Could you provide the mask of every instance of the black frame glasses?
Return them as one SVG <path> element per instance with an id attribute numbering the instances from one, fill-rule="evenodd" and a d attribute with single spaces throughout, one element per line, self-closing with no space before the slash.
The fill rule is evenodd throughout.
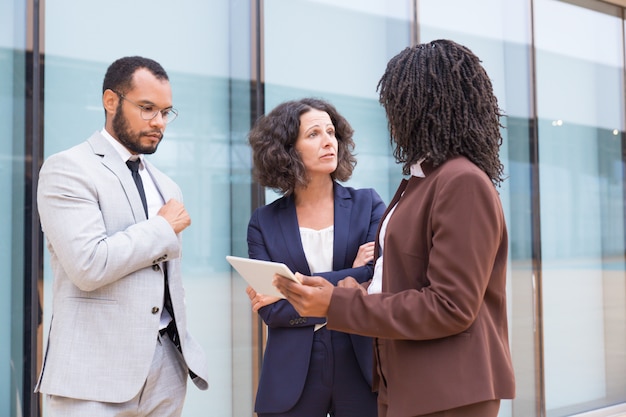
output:
<path id="1" fill-rule="evenodd" d="M 178 114 L 177 110 L 171 107 L 163 109 L 160 109 L 153 105 L 149 104 L 145 105 L 141 105 L 129 99 L 122 94 L 118 92 L 114 91 L 120 98 L 127 101 L 140 109 L 140 114 L 142 119 L 148 121 L 154 119 L 160 112 L 163 120 L 167 125 L 177 118 Z"/>

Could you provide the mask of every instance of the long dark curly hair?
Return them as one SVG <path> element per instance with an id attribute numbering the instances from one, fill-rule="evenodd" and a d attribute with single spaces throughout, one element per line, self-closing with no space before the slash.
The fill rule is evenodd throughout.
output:
<path id="1" fill-rule="evenodd" d="M 255 123 L 247 136 L 253 152 L 253 175 L 260 184 L 275 190 L 285 195 L 291 194 L 298 187 L 306 187 L 309 180 L 305 167 L 295 145 L 299 132 L 301 115 L 314 109 L 325 112 L 329 115 L 335 129 L 335 134 L 338 144 L 338 164 L 336 169 L 331 175 L 332 180 L 346 181 L 350 178 L 357 161 L 352 152 L 354 148 L 353 129 L 348 122 L 336 109 L 333 105 L 323 100 L 315 98 L 304 98 L 299 100 L 287 101 L 280 104 L 266 115 L 260 117 Z"/>
<path id="2" fill-rule="evenodd" d="M 503 180 L 503 166 L 500 161 L 498 152 L 502 141 L 500 119 L 503 115 L 494 94 L 491 82 L 479 58 L 466 47 L 449 40 L 436 40 L 431 42 L 406 48 L 390 60 L 384 73 L 377 86 L 380 96 L 379 100 L 385 109 L 396 161 L 403 164 L 403 174 L 409 175 L 411 165 L 424 158 L 437 167 L 451 157 L 463 155 L 485 172 L 497 187 Z"/>

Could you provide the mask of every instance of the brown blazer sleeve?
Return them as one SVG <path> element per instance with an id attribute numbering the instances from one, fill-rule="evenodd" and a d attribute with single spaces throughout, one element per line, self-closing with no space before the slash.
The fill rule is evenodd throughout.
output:
<path id="1" fill-rule="evenodd" d="M 506 303 L 506 284 L 508 240 L 504 216 L 497 191 L 485 174 L 465 158 L 459 156 L 426 173 L 426 178 L 411 177 L 388 223 L 383 248 L 383 272 L 382 293 L 367 295 L 357 289 L 334 288 L 328 312 L 328 328 L 375 337 L 375 386 L 388 405 L 388 415 L 420 415 L 494 399 L 513 398 L 515 389 L 513 370 L 509 348 Z"/>

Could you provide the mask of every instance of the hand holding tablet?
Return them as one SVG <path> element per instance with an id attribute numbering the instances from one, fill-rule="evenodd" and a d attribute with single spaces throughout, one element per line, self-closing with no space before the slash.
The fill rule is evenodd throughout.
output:
<path id="1" fill-rule="evenodd" d="M 300 283 L 293 273 L 286 265 L 282 263 L 252 259 L 233 256 L 226 256 L 226 259 L 232 266 L 248 283 L 257 293 L 281 298 L 285 298 L 272 284 L 275 273 L 288 278 L 295 282 Z"/>

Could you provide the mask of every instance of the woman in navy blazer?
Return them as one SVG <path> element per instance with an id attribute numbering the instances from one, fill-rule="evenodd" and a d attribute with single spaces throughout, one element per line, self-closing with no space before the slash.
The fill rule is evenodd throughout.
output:
<path id="1" fill-rule="evenodd" d="M 356 161 L 353 155 L 352 128 L 330 103 L 316 99 L 304 99 L 282 103 L 257 122 L 249 134 L 254 160 L 254 174 L 260 184 L 281 192 L 283 197 L 254 211 L 249 223 L 247 238 L 250 258 L 286 263 L 292 271 L 310 275 L 321 275 L 333 284 L 350 275 L 363 283 L 372 277 L 373 241 L 385 206 L 380 197 L 373 189 L 355 189 L 341 186 L 337 181 L 345 181 L 350 178 Z M 331 331 L 325 328 L 325 317 L 301 317 L 288 301 L 256 293 L 250 286 L 247 291 L 253 306 L 268 327 L 268 336 L 256 400 L 255 410 L 260 417 L 350 417 L 375 417 L 377 413 L 376 395 L 372 390 L 372 340 L 366 337 Z"/>
<path id="2" fill-rule="evenodd" d="M 273 282 L 301 314 L 327 316 L 329 328 L 375 337 L 375 385 L 378 393 L 379 417 L 498 417 L 501 400 L 515 397 L 515 376 L 510 352 L 507 307 L 508 235 L 502 203 L 497 188 L 505 178 L 500 157 L 502 114 L 489 77 L 480 60 L 470 49 L 451 40 L 440 39 L 406 48 L 390 60 L 378 86 L 389 124 L 396 161 L 402 165 L 403 179 L 381 223 L 377 238 L 375 273 L 367 288 L 348 278 L 333 286 L 319 277 L 298 276 L 303 285 L 278 277 Z"/>

